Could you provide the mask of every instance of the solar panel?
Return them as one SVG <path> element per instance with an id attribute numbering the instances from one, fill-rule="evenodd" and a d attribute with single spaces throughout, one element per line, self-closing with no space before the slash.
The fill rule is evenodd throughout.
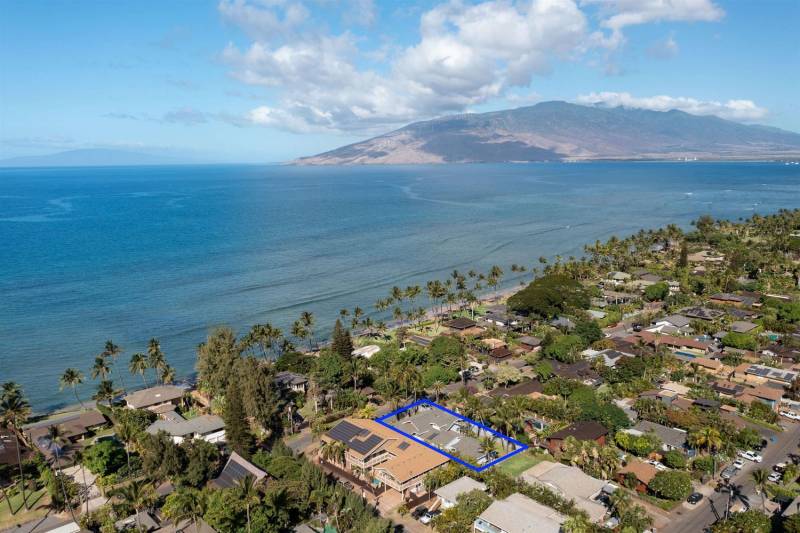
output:
<path id="1" fill-rule="evenodd" d="M 336 440 L 347 443 L 356 437 L 368 432 L 368 431 L 352 424 L 346 421 L 342 421 L 330 430 L 328 432 L 328 436 Z"/>
<path id="2" fill-rule="evenodd" d="M 371 435 L 365 440 L 353 439 L 349 444 L 350 448 L 357 452 L 361 454 L 365 454 L 374 448 L 378 444 L 383 440 L 375 435 Z"/>

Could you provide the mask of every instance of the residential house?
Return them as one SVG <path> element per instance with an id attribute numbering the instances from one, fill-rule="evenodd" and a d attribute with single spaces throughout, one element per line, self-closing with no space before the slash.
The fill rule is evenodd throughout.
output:
<path id="1" fill-rule="evenodd" d="M 367 345 L 362 347 L 354 349 L 351 354 L 356 357 L 363 357 L 369 359 L 374 355 L 380 352 L 380 346 L 376 345 Z"/>
<path id="2" fill-rule="evenodd" d="M 687 332 L 691 330 L 690 326 L 691 320 L 690 318 L 679 314 L 672 314 L 654 321 L 654 326 L 671 326 L 674 328 L 683 332 Z"/>
<path id="3" fill-rule="evenodd" d="M 592 362 L 588 360 L 581 360 L 574 363 L 565 363 L 557 361 L 551 361 L 551 365 L 554 375 L 565 378 L 578 380 L 585 384 L 594 386 L 602 383 L 602 379 L 592 366 Z"/>
<path id="4" fill-rule="evenodd" d="M 186 389 L 184 388 L 172 385 L 161 385 L 136 391 L 127 395 L 123 398 L 128 408 L 137 409 L 146 409 L 156 412 L 162 412 L 174 410 L 180 403 L 186 393 Z"/>
<path id="5" fill-rule="evenodd" d="M 356 469 L 370 476 L 374 484 L 385 486 L 400 493 L 404 497 L 413 494 L 421 494 L 425 492 L 424 478 L 427 474 L 448 462 L 447 457 L 435 451 L 402 436 L 398 433 L 372 420 L 348 418 L 343 420 L 322 436 L 323 442 L 338 441 L 346 446 L 344 466 L 350 470 Z"/>
<path id="6" fill-rule="evenodd" d="M 760 297 L 753 295 L 738 294 L 728 293 L 717 293 L 709 297 L 709 302 L 719 305 L 730 305 L 738 307 L 744 306 L 749 307 L 759 302 Z"/>
<path id="7" fill-rule="evenodd" d="M 770 382 L 786 387 L 792 384 L 798 377 L 800 373 L 796 371 L 770 367 L 763 365 L 747 363 L 743 363 L 735 368 L 733 372 L 734 376 L 750 383 L 760 384 Z"/>
<path id="8" fill-rule="evenodd" d="M 174 442 L 179 444 L 185 440 L 201 439 L 211 443 L 221 443 L 225 441 L 225 424 L 222 418 L 216 415 L 209 414 L 197 416 L 196 418 L 185 419 L 172 411 L 172 416 L 168 419 L 159 419 L 146 428 L 146 432 L 154 435 L 161 431 L 165 432 L 172 438 Z"/>
<path id="9" fill-rule="evenodd" d="M 606 367 L 615 367 L 616 365 L 623 357 L 634 358 L 634 354 L 624 352 L 612 349 L 606 349 L 599 351 L 585 351 L 587 357 L 591 360 L 602 358 Z"/>
<path id="10" fill-rule="evenodd" d="M 489 323 L 502 327 L 515 327 L 522 323 L 524 318 L 509 310 L 505 304 L 496 304 L 487 308 L 483 316 L 483 320 Z"/>
<path id="11" fill-rule="evenodd" d="M 747 321 L 735 321 L 731 323 L 729 328 L 732 332 L 745 334 L 751 332 L 759 326 L 757 324 Z"/>
<path id="12" fill-rule="evenodd" d="M 550 452 L 554 454 L 561 450 L 564 440 L 569 437 L 573 437 L 579 441 L 593 441 L 601 445 L 605 445 L 608 433 L 608 429 L 598 422 L 592 421 L 580 421 L 572 424 L 565 428 L 550 435 L 546 440 L 546 446 Z"/>
<path id="13" fill-rule="evenodd" d="M 550 321 L 550 325 L 557 328 L 562 329 L 569 331 L 573 330 L 575 328 L 575 324 L 572 320 L 567 317 L 560 316 Z"/>
<path id="14" fill-rule="evenodd" d="M 684 449 L 686 442 L 687 432 L 683 430 L 675 428 L 671 428 L 663 425 L 648 421 L 639 421 L 632 429 L 625 430 L 633 434 L 643 434 L 652 433 L 656 435 L 662 443 L 662 447 L 663 451 Z"/>
<path id="15" fill-rule="evenodd" d="M 700 353 L 707 353 L 711 347 L 710 343 L 686 337 L 680 337 L 669 335 L 658 335 L 654 333 L 646 331 L 641 331 L 624 339 L 632 343 L 636 343 L 640 339 L 645 343 L 652 346 L 666 346 L 672 349 L 689 349 L 694 350 Z"/>
<path id="16" fill-rule="evenodd" d="M 244 478 L 251 476 L 255 481 L 260 482 L 264 481 L 268 474 L 235 452 L 233 452 L 226 463 L 226 464 L 219 476 L 210 482 L 212 486 L 222 489 L 229 488 L 233 488 L 239 485 Z"/>
<path id="17" fill-rule="evenodd" d="M 632 276 L 630 274 L 623 272 L 616 271 L 614 272 L 609 272 L 607 278 L 607 282 L 612 285 L 622 285 L 631 280 Z"/>
<path id="18" fill-rule="evenodd" d="M 691 307 L 693 308 L 688 308 L 681 311 L 682 314 L 691 319 L 695 319 L 708 321 L 712 321 L 722 317 L 725 313 L 721 311 L 704 307 Z"/>
<path id="19" fill-rule="evenodd" d="M 658 472 L 654 466 L 637 460 L 631 460 L 624 466 L 617 471 L 617 481 L 621 484 L 627 486 L 626 480 L 629 476 L 635 479 L 634 489 L 640 493 L 647 493 L 649 488 L 649 484 Z"/>
<path id="20" fill-rule="evenodd" d="M 759 401 L 769 406 L 774 411 L 778 411 L 785 391 L 782 386 L 771 386 L 768 384 L 761 384 L 752 388 L 747 388 L 736 398 L 749 405 L 753 401 Z"/>
<path id="21" fill-rule="evenodd" d="M 507 343 L 501 339 L 493 338 L 484 338 L 486 339 L 481 339 L 480 343 L 485 347 L 484 349 L 491 351 L 495 349 L 500 348 L 507 347 Z"/>
<path id="22" fill-rule="evenodd" d="M 278 387 L 288 390 L 305 394 L 308 388 L 308 378 L 304 375 L 288 371 L 281 371 L 276 374 L 274 380 Z"/>
<path id="23" fill-rule="evenodd" d="M 114 525 L 117 531 L 141 531 L 150 532 L 159 528 L 159 524 L 151 514 L 147 511 L 140 511 L 140 512 L 117 521 Z"/>
<path id="24" fill-rule="evenodd" d="M 72 442 L 80 441 L 91 435 L 97 430 L 109 424 L 105 417 L 100 411 L 92 409 L 75 414 L 73 414 L 23 426 L 23 432 L 28 438 L 30 442 L 37 443 L 40 439 L 49 437 L 50 427 L 57 427 L 61 437 Z"/>
<path id="25" fill-rule="evenodd" d="M 467 476 L 462 476 L 454 481 L 443 486 L 435 490 L 434 494 L 438 497 L 439 505 L 442 509 L 448 509 L 453 507 L 457 504 L 457 500 L 460 495 L 466 494 L 475 490 L 486 491 L 487 489 L 486 485 Z"/>
<path id="26" fill-rule="evenodd" d="M 689 262 L 694 263 L 720 263 L 724 261 L 724 255 L 713 252 L 709 250 L 703 250 L 690 254 L 688 254 L 687 258 Z"/>
<path id="27" fill-rule="evenodd" d="M 526 396 L 533 398 L 536 398 L 542 396 L 542 385 L 538 379 L 530 379 L 508 388 L 502 387 L 498 387 L 487 393 L 491 397 L 503 397 Z"/>
<path id="28" fill-rule="evenodd" d="M 430 345 L 433 339 L 430 337 L 419 335 L 411 335 L 407 337 L 407 341 L 414 343 L 421 347 L 426 348 Z"/>
<path id="29" fill-rule="evenodd" d="M 743 385 L 726 380 L 717 380 L 710 383 L 710 387 L 722 397 L 733 398 L 740 396 L 747 388 Z"/>
<path id="30" fill-rule="evenodd" d="M 541 348 L 542 339 L 532 336 L 523 336 L 516 340 L 522 348 L 528 351 L 538 352 Z"/>
<path id="31" fill-rule="evenodd" d="M 484 330 L 475 321 L 465 317 L 459 317 L 444 323 L 443 326 L 447 328 L 451 333 L 461 337 L 475 335 L 480 335 Z"/>
<path id="32" fill-rule="evenodd" d="M 217 533 L 216 530 L 201 518 L 199 518 L 195 521 L 186 519 L 174 524 L 170 522 L 163 524 L 161 528 L 155 531 L 154 533 Z"/>
<path id="33" fill-rule="evenodd" d="M 600 500 L 603 495 L 613 492 L 613 487 L 606 482 L 587 475 L 577 467 L 549 461 L 542 461 L 519 475 L 521 479 L 532 485 L 542 485 L 552 490 L 567 500 L 573 500 L 578 508 L 586 512 L 592 522 L 599 522 L 607 514 L 608 510 Z"/>
<path id="34" fill-rule="evenodd" d="M 487 462 L 487 452 L 483 450 L 478 439 L 467 432 L 477 430 L 478 438 L 485 432 L 444 410 L 423 405 L 418 407 L 416 411 L 394 422 L 386 421 L 391 425 L 406 433 L 426 442 L 438 449 L 451 453 L 456 453 L 467 461 L 477 465 Z"/>
<path id="35" fill-rule="evenodd" d="M 561 525 L 566 521 L 566 517 L 558 512 L 535 501 L 519 493 L 515 493 L 502 500 L 495 500 L 473 523 L 473 531 L 484 533 L 560 533 Z"/>
<path id="36" fill-rule="evenodd" d="M 629 303 L 639 299 L 638 295 L 630 293 L 609 290 L 603 289 L 603 296 L 607 304 L 619 305 Z"/>
<path id="37" fill-rule="evenodd" d="M 489 352 L 490 357 L 495 364 L 506 359 L 514 355 L 514 354 L 507 346 L 503 346 L 494 349 Z"/>

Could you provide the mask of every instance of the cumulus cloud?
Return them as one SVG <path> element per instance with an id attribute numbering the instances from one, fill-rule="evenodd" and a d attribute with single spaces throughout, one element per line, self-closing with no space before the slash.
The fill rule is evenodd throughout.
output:
<path id="1" fill-rule="evenodd" d="M 623 31 L 626 27 L 661 21 L 685 22 L 702 21 L 710 22 L 719 20 L 725 15 L 724 11 L 711 0 L 583 0 L 584 5 L 598 5 L 603 16 L 601 25 L 612 33 L 607 36 L 595 34 L 603 45 L 609 48 L 616 48 L 625 41 Z"/>
<path id="2" fill-rule="evenodd" d="M 554 61 L 577 60 L 591 49 L 612 50 L 624 43 L 623 29 L 647 22 L 717 20 L 724 14 L 711 0 L 579 0 L 486 0 L 471 4 L 463 0 L 446 0 L 421 14 L 418 41 L 404 47 L 361 49 L 364 40 L 351 31 L 334 34 L 315 22 L 303 3 L 295 0 L 220 0 L 219 11 L 225 20 L 240 27 L 252 40 L 246 45 L 229 43 L 220 56 L 234 78 L 246 84 L 268 88 L 271 99 L 251 110 L 244 118 L 254 124 L 300 131 L 330 131 L 370 133 L 415 120 L 466 110 L 529 89 L 534 76 L 548 74 Z M 344 26 L 373 23 L 377 14 L 372 0 L 341 0 Z M 670 37 L 657 54 L 676 53 L 677 43 Z M 382 62 L 379 69 L 372 67 L 377 57 Z M 591 20 L 599 20 L 592 29 Z M 594 18 L 587 16 L 590 7 Z"/>
<path id="3" fill-rule="evenodd" d="M 576 102 L 585 104 L 645 109 L 657 111 L 679 110 L 696 115 L 714 115 L 730 120 L 748 122 L 760 120 L 766 117 L 768 113 L 766 109 L 757 105 L 752 100 L 736 99 L 728 100 L 724 102 L 714 101 L 705 101 L 687 97 L 677 97 L 662 95 L 647 97 L 637 97 L 625 92 L 598 92 L 578 96 Z"/>

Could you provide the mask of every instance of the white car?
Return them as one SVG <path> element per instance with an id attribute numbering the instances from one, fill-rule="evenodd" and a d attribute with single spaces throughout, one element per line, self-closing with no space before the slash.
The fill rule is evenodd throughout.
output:
<path id="1" fill-rule="evenodd" d="M 739 458 L 737 458 L 732 464 L 736 469 L 740 469 L 743 468 L 744 464 L 745 464 L 743 459 Z"/>
<path id="2" fill-rule="evenodd" d="M 657 471 L 667 471 L 669 467 L 667 467 L 658 461 L 650 459 L 652 460 L 648 460 L 645 462 L 655 467 Z"/>
<path id="3" fill-rule="evenodd" d="M 757 463 L 761 463 L 763 459 L 762 456 L 751 450 L 746 451 L 741 451 L 737 454 L 741 457 Z"/>
<path id="4" fill-rule="evenodd" d="M 785 417 L 795 421 L 800 420 L 800 414 L 798 414 L 792 411 L 781 411 L 780 414 Z"/>
<path id="5" fill-rule="evenodd" d="M 781 481 L 782 477 L 782 475 L 778 472 L 772 472 L 768 478 L 769 482 L 777 483 Z"/>

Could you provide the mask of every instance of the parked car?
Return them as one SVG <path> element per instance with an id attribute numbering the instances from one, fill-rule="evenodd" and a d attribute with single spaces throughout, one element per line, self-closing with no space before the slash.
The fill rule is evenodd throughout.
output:
<path id="1" fill-rule="evenodd" d="M 657 471 L 665 471 L 669 470 L 668 467 L 667 467 L 658 461 L 654 460 L 650 459 L 652 460 L 648 460 L 645 462 L 655 467 Z"/>
<path id="2" fill-rule="evenodd" d="M 732 464 L 732 466 L 738 470 L 739 469 L 743 468 L 744 464 L 745 464 L 743 459 L 739 458 L 737 458 Z"/>
<path id="3" fill-rule="evenodd" d="M 420 506 L 415 509 L 411 512 L 411 516 L 415 519 L 419 519 L 425 514 L 428 512 L 428 508 L 424 506 Z"/>
<path id="4" fill-rule="evenodd" d="M 699 503 L 703 498 L 702 494 L 698 492 L 694 492 L 687 498 L 687 502 L 694 505 L 695 504 Z"/>
<path id="5" fill-rule="evenodd" d="M 738 469 L 734 466 L 730 465 L 723 470 L 720 475 L 722 479 L 728 480 L 732 478 L 737 472 Z"/>
<path id="6" fill-rule="evenodd" d="M 798 414 L 792 411 L 784 410 L 786 411 L 780 411 L 780 414 L 785 417 L 795 421 L 800 420 L 800 414 Z"/>
<path id="7" fill-rule="evenodd" d="M 777 483 L 781 480 L 782 476 L 783 475 L 779 472 L 772 472 L 768 478 L 769 482 Z"/>
<path id="8" fill-rule="evenodd" d="M 420 522 L 427 525 L 427 524 L 431 523 L 434 518 L 440 514 L 440 511 L 436 510 L 438 511 L 428 511 L 422 515 L 419 519 Z"/>
<path id="9" fill-rule="evenodd" d="M 349 481 L 345 479 L 339 479 L 338 482 L 345 488 L 349 490 L 353 489 L 353 484 Z"/>
<path id="10" fill-rule="evenodd" d="M 741 457 L 754 462 L 759 463 L 763 462 L 763 457 L 752 450 L 746 451 L 741 451 L 737 454 Z"/>
<path id="11" fill-rule="evenodd" d="M 783 462 L 776 464 L 772 467 L 773 471 L 777 472 L 782 473 L 785 471 L 787 464 Z"/>

